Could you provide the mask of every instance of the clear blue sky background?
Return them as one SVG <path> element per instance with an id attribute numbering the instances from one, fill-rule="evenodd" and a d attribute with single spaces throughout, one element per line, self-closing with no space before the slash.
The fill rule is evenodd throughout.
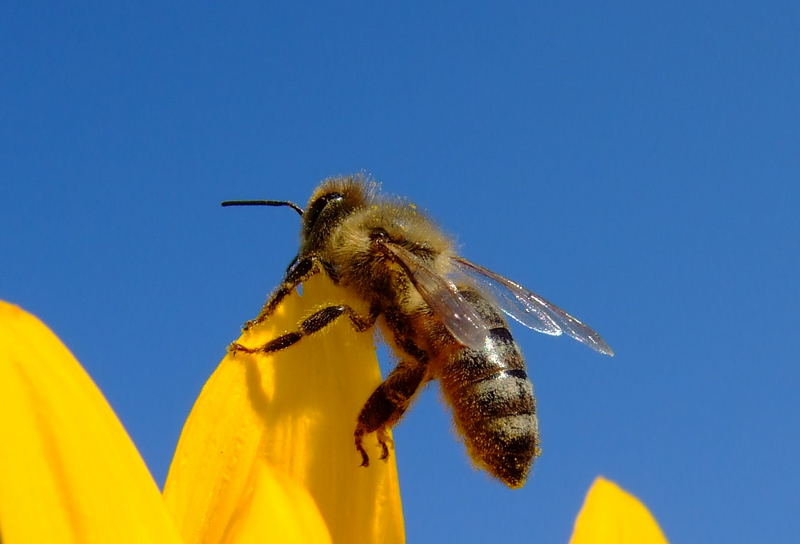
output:
<path id="1" fill-rule="evenodd" d="M 121 417 L 158 481 L 163 482 L 175 442 L 195 396 L 245 319 L 254 316 L 296 249 L 297 216 L 286 210 L 221 209 L 224 198 L 285 198 L 303 202 L 320 178 L 364 170 L 383 182 L 385 191 L 414 199 L 458 239 L 464 255 L 529 286 L 597 328 L 617 351 L 616 359 L 603 358 L 574 342 L 515 329 L 537 389 L 544 451 L 526 488 L 511 492 L 470 467 L 434 387 L 428 389 L 395 433 L 409 542 L 566 542 L 587 486 L 603 473 L 646 501 L 673 542 L 793 542 L 800 535 L 797 324 L 800 222 L 800 10 L 796 2 L 554 3 L 339 3 L 332 5 L 152 3 L 60 6 L 7 1 L 0 12 L 0 295 L 41 316 L 75 352 Z"/>

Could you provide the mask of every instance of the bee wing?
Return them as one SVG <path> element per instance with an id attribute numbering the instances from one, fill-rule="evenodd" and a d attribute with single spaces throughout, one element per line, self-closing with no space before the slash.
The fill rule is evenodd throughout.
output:
<path id="1" fill-rule="evenodd" d="M 386 246 L 406 272 L 415 287 L 425 301 L 457 341 L 464 345 L 473 349 L 483 349 L 489 330 L 484 321 L 458 291 L 453 283 L 440 275 L 412 253 L 404 248 L 395 244 L 386 244 Z"/>
<path id="2" fill-rule="evenodd" d="M 536 331 L 552 335 L 559 335 L 563 333 L 599 352 L 611 356 L 615 355 L 612 349 L 599 334 L 583 323 L 555 305 L 518 284 L 483 267 L 459 257 L 454 257 L 452 261 L 458 270 L 476 281 L 494 295 L 503 311 L 518 322 Z"/>

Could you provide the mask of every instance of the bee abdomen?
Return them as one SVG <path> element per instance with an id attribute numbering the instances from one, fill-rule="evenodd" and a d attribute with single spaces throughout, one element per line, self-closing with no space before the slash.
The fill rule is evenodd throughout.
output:
<path id="1" fill-rule="evenodd" d="M 520 487 L 524 483 L 533 460 L 539 453 L 538 425 L 533 389 L 524 368 L 524 362 L 507 329 L 500 327 L 490 330 L 490 342 L 486 349 L 478 351 L 465 349 L 454 356 L 445 367 L 441 379 L 443 390 L 453 409 L 455 422 L 464 439 L 471 457 L 475 462 L 511 487 Z"/>

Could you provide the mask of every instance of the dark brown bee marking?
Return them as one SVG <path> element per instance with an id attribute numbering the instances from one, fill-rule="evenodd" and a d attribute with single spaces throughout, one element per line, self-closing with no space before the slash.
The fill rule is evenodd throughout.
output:
<path id="1" fill-rule="evenodd" d="M 499 375 L 504 376 L 509 376 L 519 378 L 523 380 L 527 380 L 528 376 L 526 371 L 522 369 L 514 369 L 510 370 L 505 370 L 500 372 Z"/>

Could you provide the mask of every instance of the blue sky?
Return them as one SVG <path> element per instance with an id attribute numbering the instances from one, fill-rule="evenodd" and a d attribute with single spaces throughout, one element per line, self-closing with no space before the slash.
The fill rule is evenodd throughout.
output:
<path id="1" fill-rule="evenodd" d="M 298 218 L 287 210 L 221 209 L 220 200 L 254 198 L 305 200 L 319 179 L 364 170 L 382 182 L 385 192 L 407 196 L 429 212 L 458 240 L 464 256 L 519 281 L 588 322 L 612 344 L 618 357 L 605 359 L 575 342 L 514 328 L 537 389 L 544 452 L 524 490 L 510 491 L 471 468 L 434 386 L 428 388 L 395 433 L 409 541 L 564 542 L 592 478 L 602 473 L 645 500 L 673 542 L 790 542 L 800 533 L 798 486 L 797 330 L 800 181 L 800 7 L 790 2 L 579 3 L 339 3 L 335 5 L 144 3 L 133 6 L 6 3 L 0 13 L 0 241 L 0 296 L 41 316 L 78 356 L 122 419 L 158 481 L 163 483 L 176 439 L 195 396 L 245 319 L 253 317 L 296 250 Z"/>

